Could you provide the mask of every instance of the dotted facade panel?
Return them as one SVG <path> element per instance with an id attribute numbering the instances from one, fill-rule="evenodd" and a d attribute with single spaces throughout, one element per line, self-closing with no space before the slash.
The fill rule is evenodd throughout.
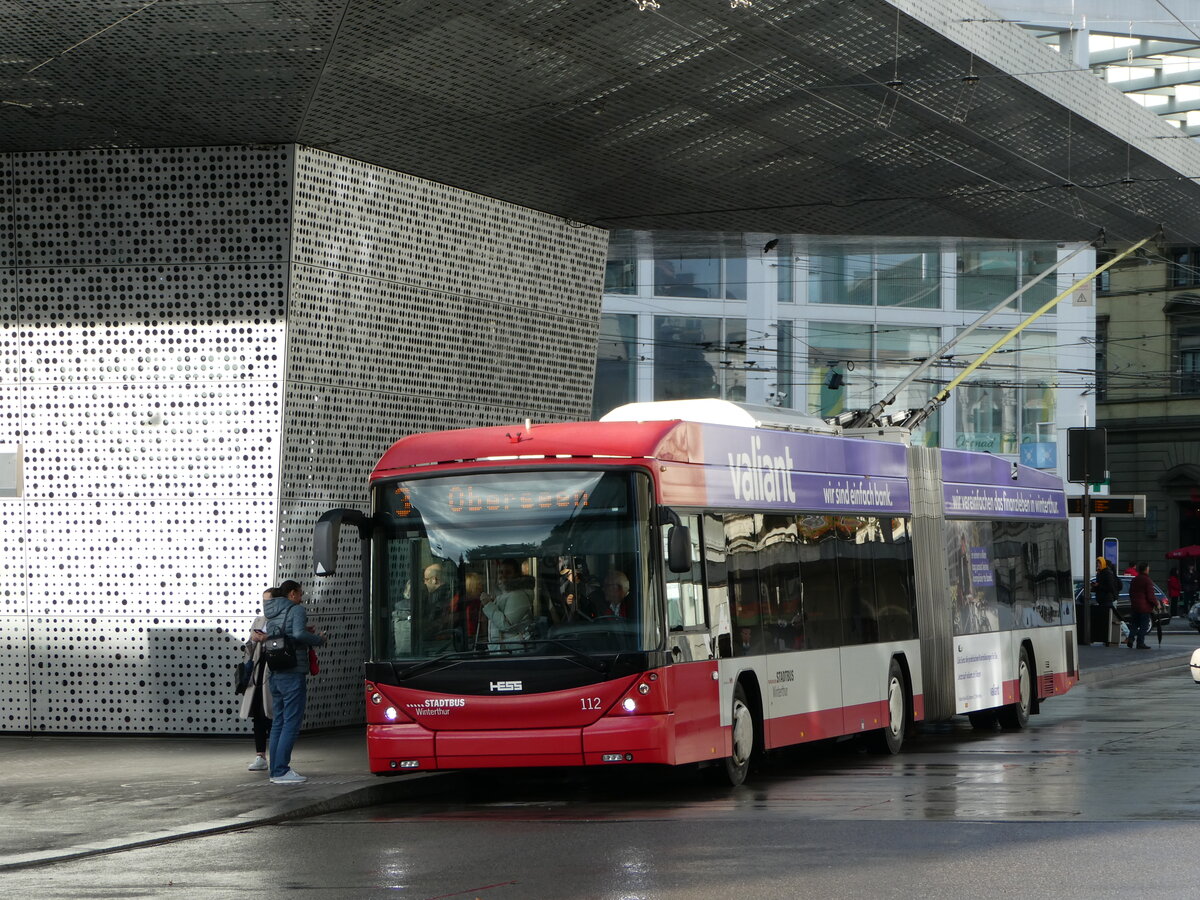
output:
<path id="1" fill-rule="evenodd" d="M 0 730 L 117 733 L 244 733 L 232 672 L 265 586 L 293 576 L 308 587 L 311 619 L 331 639 L 311 686 L 306 728 L 361 722 L 362 608 L 358 539 L 347 533 L 339 576 L 318 583 L 312 579 L 312 525 L 330 506 L 367 505 L 366 478 L 388 444 L 412 431 L 587 415 L 607 236 L 597 230 L 324 153 L 286 147 L 92 151 L 0 156 L 0 362 L 1 442 L 23 445 L 24 497 L 0 499 L 0 702 Z"/>
<path id="2" fill-rule="evenodd" d="M 29 619 L 25 616 L 0 614 L 0 731 L 23 731 L 29 729 L 30 709 L 30 671 Z"/>
<path id="3" fill-rule="evenodd" d="M 363 637 L 359 554 L 353 529 L 344 537 L 338 576 L 312 580 L 312 524 L 324 510 L 338 506 L 368 507 L 367 477 L 386 448 L 405 434 L 436 429 L 587 417 L 589 413 L 607 235 L 597 229 L 577 227 L 561 219 L 324 152 L 300 148 L 297 152 L 293 264 L 290 287 L 279 545 L 280 573 L 299 575 L 310 588 L 313 615 L 332 640 L 320 676 L 310 688 L 309 727 L 358 721 Z"/>
<path id="4" fill-rule="evenodd" d="M 227 734 L 237 730 L 239 697 L 233 692 L 233 660 L 241 658 L 240 648 L 252 619 L 193 615 L 165 611 L 159 615 L 88 617 L 33 616 L 29 617 L 30 679 L 30 716 L 35 730 L 74 732 Z"/>
<path id="5" fill-rule="evenodd" d="M 24 457 L 24 497 L 0 500 L 0 548 L 5 557 L 0 614 L 24 621 L 25 644 L 2 653 L 0 684 L 9 693 L 4 706 L 25 712 L 0 718 L 0 729 L 41 731 L 227 733 L 246 730 L 236 714 L 232 667 L 266 585 L 274 583 L 293 151 L 287 147 L 70 152 L 0 156 L 7 208 L 0 245 L 8 248 L 0 274 L 0 398 L 5 401 L 0 443 L 21 443 Z"/>

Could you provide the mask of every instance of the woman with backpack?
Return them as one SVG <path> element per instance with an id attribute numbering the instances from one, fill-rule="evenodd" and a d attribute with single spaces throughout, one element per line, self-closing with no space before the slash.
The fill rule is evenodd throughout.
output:
<path id="1" fill-rule="evenodd" d="M 291 753 L 302 723 L 306 702 L 306 685 L 309 666 L 307 649 L 325 644 L 324 634 L 313 632 L 307 624 L 307 614 L 303 604 L 303 590 L 298 582 L 288 579 L 265 603 L 267 639 L 264 648 L 271 669 L 270 688 L 274 716 L 269 739 L 269 763 L 270 779 L 273 784 L 298 784 L 307 781 L 306 777 L 294 771 L 290 766 Z M 290 650 L 275 657 L 270 648 L 271 639 L 277 637 L 290 639 Z"/>

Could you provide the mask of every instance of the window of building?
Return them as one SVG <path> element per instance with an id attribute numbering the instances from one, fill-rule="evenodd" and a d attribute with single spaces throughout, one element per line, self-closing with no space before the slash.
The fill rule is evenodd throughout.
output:
<path id="1" fill-rule="evenodd" d="M 821 252 L 810 255 L 808 262 L 808 294 L 810 303 L 852 305 L 871 305 L 873 301 L 873 261 L 871 253 L 853 253 L 836 248 L 822 248 Z"/>
<path id="2" fill-rule="evenodd" d="M 1020 251 L 1021 269 L 1021 284 L 1025 285 L 1057 262 L 1057 247 L 1054 243 L 1025 247 Z M 1036 311 L 1059 294 L 1056 273 L 1052 273 L 1025 291 L 1020 298 L 1020 310 L 1026 314 Z"/>
<path id="3" fill-rule="evenodd" d="M 982 369 L 955 391 L 957 432 L 954 446 L 958 448 L 1007 454 L 1017 454 L 1021 443 L 1041 443 L 1054 441 L 1056 414 L 1057 356 L 1053 332 L 1023 332 L 1004 347 L 1005 353 L 991 356 L 986 371 Z M 955 348 L 956 359 L 965 363 L 992 346 L 1006 332 L 996 329 L 980 329 L 969 336 Z"/>
<path id="4" fill-rule="evenodd" d="M 959 251 L 959 272 L 956 285 L 957 305 L 958 309 L 985 311 L 993 308 L 1017 289 L 1054 264 L 1057 258 L 1057 245 L 1048 243 L 1024 245 L 1018 250 L 1001 250 L 964 248 Z M 1051 274 L 1021 295 L 1019 302 L 1011 305 L 1013 311 L 1033 312 L 1058 294 L 1056 274 Z"/>
<path id="5" fill-rule="evenodd" d="M 1096 318 L 1095 331 L 1095 384 L 1096 396 L 1098 400 L 1106 399 L 1108 383 L 1107 373 L 1108 337 L 1108 330 L 1109 320 L 1107 316 L 1102 316 Z"/>
<path id="6" fill-rule="evenodd" d="M 936 328 L 905 328 L 881 326 L 874 323 L 811 323 L 808 332 L 808 357 L 809 369 L 805 406 L 810 414 L 829 418 L 851 410 L 866 409 L 893 389 L 940 346 L 940 331 Z M 906 387 L 888 411 L 921 408 L 938 389 L 935 368 Z M 936 447 L 939 433 L 939 417 L 936 413 L 914 433 L 914 442 Z"/>
<path id="7" fill-rule="evenodd" d="M 1200 284 L 1200 247 L 1173 247 L 1169 252 L 1170 263 L 1168 274 L 1168 284 L 1172 287 L 1187 287 Z"/>
<path id="8" fill-rule="evenodd" d="M 939 254 L 934 251 L 912 251 L 892 253 L 865 252 L 844 247 L 825 246 L 809 257 L 808 265 L 809 302 L 821 304 L 900 306 L 919 308 L 938 308 L 940 304 L 940 290 Z"/>
<path id="9" fill-rule="evenodd" d="M 1200 393 L 1200 322 L 1175 320 L 1173 324 L 1173 340 L 1176 346 L 1177 370 L 1177 381 L 1176 392 L 1182 394 L 1193 394 Z"/>
<path id="10" fill-rule="evenodd" d="M 592 417 L 597 418 L 623 404 L 636 401 L 636 372 L 639 355 L 637 348 L 637 316 L 630 314 L 602 314 L 598 338 Z"/>
<path id="11" fill-rule="evenodd" d="M 746 395 L 746 320 L 742 318 L 655 316 L 654 400 L 669 400 L 713 397 L 744 402 Z"/>
<path id="12" fill-rule="evenodd" d="M 940 308 L 940 255 L 934 251 L 896 254 L 878 254 L 875 259 L 877 296 L 876 301 L 878 306 L 903 307 L 931 309 Z"/>
<path id="13" fill-rule="evenodd" d="M 795 303 L 795 287 L 794 283 L 797 271 L 791 257 L 782 254 L 777 247 L 778 260 L 775 264 L 775 269 L 777 276 L 777 298 L 779 303 Z"/>
<path id="14" fill-rule="evenodd" d="M 656 256 L 654 264 L 654 292 L 655 296 L 709 299 L 746 300 L 746 259 L 741 257 L 727 259 L 707 257 L 665 256 Z"/>
<path id="15" fill-rule="evenodd" d="M 605 274 L 604 292 L 610 294 L 636 295 L 638 291 L 637 282 L 638 263 L 632 233 L 628 232 L 615 232 L 610 235 Z"/>
<path id="16" fill-rule="evenodd" d="M 1111 269 L 1107 269 L 1096 277 L 1095 282 L 1096 290 L 1098 294 L 1105 294 L 1111 291 Z M 1115 253 L 1112 249 L 1103 248 L 1096 250 L 1095 264 L 1098 268 L 1108 262 L 1114 257 Z"/>
<path id="17" fill-rule="evenodd" d="M 797 392 L 795 381 L 795 368 L 794 323 L 790 321 L 779 321 L 777 325 L 777 353 L 776 382 L 768 388 L 768 403 L 785 408 L 795 408 Z"/>

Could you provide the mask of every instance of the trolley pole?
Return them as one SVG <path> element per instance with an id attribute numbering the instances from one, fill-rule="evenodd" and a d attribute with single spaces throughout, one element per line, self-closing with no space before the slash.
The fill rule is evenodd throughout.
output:
<path id="1" fill-rule="evenodd" d="M 1091 632 L 1091 589 L 1090 585 L 1091 565 L 1091 517 L 1089 483 L 1084 481 L 1081 508 L 1083 519 L 1083 550 L 1082 621 L 1080 625 L 1080 643 L 1086 646 L 1091 644 L 1093 640 Z"/>

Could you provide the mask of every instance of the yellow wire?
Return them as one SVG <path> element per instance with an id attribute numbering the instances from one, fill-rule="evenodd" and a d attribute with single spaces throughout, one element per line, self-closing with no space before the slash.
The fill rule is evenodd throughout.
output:
<path id="1" fill-rule="evenodd" d="M 945 402 L 952 390 L 988 359 L 997 350 L 1066 297 L 1089 282 L 1125 257 L 1135 252 L 1156 236 L 1156 232 L 1133 245 L 1092 272 L 1077 281 L 1066 290 L 1047 302 L 994 344 L 950 382 L 936 397 L 936 402 Z"/>

